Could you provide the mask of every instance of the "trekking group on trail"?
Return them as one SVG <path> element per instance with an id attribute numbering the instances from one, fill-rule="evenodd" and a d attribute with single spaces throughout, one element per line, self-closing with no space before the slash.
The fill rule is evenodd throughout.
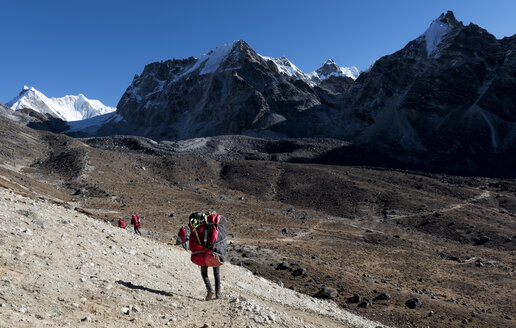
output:
<path id="1" fill-rule="evenodd" d="M 131 219 L 131 223 L 134 227 L 135 234 L 137 234 L 141 236 L 140 228 L 142 224 L 142 218 L 141 218 L 135 214 L 133 214 Z M 126 229 L 126 222 L 124 218 L 120 218 L 118 222 L 118 224 L 119 228 Z"/>
<path id="2" fill-rule="evenodd" d="M 201 275 L 207 290 L 206 300 L 217 299 L 221 298 L 220 275 L 220 267 L 225 261 L 225 257 L 227 248 L 226 239 L 227 222 L 226 218 L 212 211 L 203 211 L 190 213 L 188 225 L 181 226 L 177 235 L 176 244 L 180 243 L 186 251 L 191 250 L 191 262 L 200 266 Z M 141 236 L 140 228 L 142 219 L 133 213 L 131 220 L 135 233 Z M 212 267 L 215 280 L 215 290 L 213 290 L 208 274 L 208 267 Z M 126 229 L 126 224 L 125 219 L 121 218 L 118 223 L 119 228 Z"/>

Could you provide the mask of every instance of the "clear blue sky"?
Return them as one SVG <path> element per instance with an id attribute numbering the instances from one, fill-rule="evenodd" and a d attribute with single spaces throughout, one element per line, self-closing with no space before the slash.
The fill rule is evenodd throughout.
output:
<path id="1" fill-rule="evenodd" d="M 34 87 L 51 97 L 82 93 L 89 98 L 98 99 L 108 105 L 115 106 L 136 73 L 140 74 L 146 63 L 175 58 L 198 57 L 221 44 L 243 39 L 259 54 L 275 57 L 285 56 L 306 73 L 319 67 L 327 58 L 333 58 L 340 66 L 355 66 L 363 70 L 381 56 L 395 52 L 424 32 L 431 22 L 443 12 L 453 10 L 457 19 L 466 24 L 472 22 L 486 29 L 498 38 L 516 34 L 516 0 L 433 0 L 425 1 L 411 0 L 329 1 L 321 0 L 269 1 L 225 0 L 189 1 L 156 0 L 136 1 L 98 0 L 78 1 L 7 0 L 0 3 L 0 102 L 6 102 L 16 95 L 25 84 Z"/>

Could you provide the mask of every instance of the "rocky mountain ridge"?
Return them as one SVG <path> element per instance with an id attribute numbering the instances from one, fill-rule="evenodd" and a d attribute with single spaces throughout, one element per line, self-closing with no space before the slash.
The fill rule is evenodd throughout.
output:
<path id="1" fill-rule="evenodd" d="M 516 99 L 513 91 L 516 86 L 516 36 L 498 39 L 473 23 L 466 26 L 449 12 L 432 21 L 427 30 L 400 50 L 377 60 L 369 70 L 357 76 L 355 71 L 340 67 L 330 59 L 314 72 L 307 74 L 301 71 L 285 57 L 273 58 L 257 54 L 244 40 L 224 45 L 198 58 L 177 59 L 147 64 L 140 75 L 136 76 L 118 103 L 117 111 L 75 124 L 67 124 L 70 128 L 63 132 L 76 136 L 103 136 L 127 134 L 147 137 L 157 141 L 166 140 L 173 141 L 222 135 L 244 135 L 263 138 L 339 138 L 371 152 L 381 153 L 413 166 L 474 172 L 478 169 L 501 171 L 516 166 Z"/>
<path id="2" fill-rule="evenodd" d="M 137 76 L 120 101 L 117 112 L 128 121 L 137 125 L 137 134 L 157 139 L 179 139 L 226 134 L 242 134 L 265 137 L 331 137 L 344 139 L 367 148 L 403 154 L 404 159 L 415 158 L 427 163 L 428 158 L 440 163 L 446 157 L 464 158 L 473 163 L 502 154 L 514 160 L 516 145 L 516 99 L 512 91 L 516 85 L 516 36 L 499 40 L 483 29 L 473 24 L 465 26 L 449 12 L 437 18 L 421 36 L 396 53 L 382 57 L 368 71 L 360 74 L 355 81 L 350 76 L 337 75 L 333 61 L 326 62 L 312 77 L 299 71 L 286 58 L 272 59 L 257 54 L 243 40 L 218 48 L 207 57 L 197 60 L 193 58 L 148 64 L 141 75 Z M 312 81 L 315 76 L 327 78 L 316 84 Z"/>

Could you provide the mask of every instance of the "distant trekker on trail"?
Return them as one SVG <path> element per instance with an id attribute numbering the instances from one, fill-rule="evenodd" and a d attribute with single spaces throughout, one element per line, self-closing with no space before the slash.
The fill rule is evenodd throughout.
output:
<path id="1" fill-rule="evenodd" d="M 189 227 L 191 231 L 191 237 L 189 240 L 189 245 L 191 252 L 191 261 L 195 264 L 201 266 L 201 274 L 207 289 L 206 301 L 213 299 L 213 290 L 208 275 L 208 267 L 213 267 L 213 272 L 215 280 L 215 296 L 218 300 L 221 296 L 220 283 L 220 267 L 225 260 L 226 248 L 227 250 L 226 240 L 227 220 L 222 216 L 213 212 L 205 211 L 207 212 L 195 212 L 189 215 Z"/>
<path id="2" fill-rule="evenodd" d="M 118 227 L 124 229 L 126 229 L 126 222 L 124 218 L 120 218 L 118 222 Z"/>
<path id="3" fill-rule="evenodd" d="M 141 224 L 141 218 L 138 216 L 134 214 L 132 216 L 131 223 L 134 227 L 134 229 L 135 233 L 141 236 L 140 228 Z"/>
<path id="4" fill-rule="evenodd" d="M 184 226 L 184 225 L 180 227 L 178 234 L 178 239 L 179 241 L 182 245 L 185 250 L 188 250 L 188 243 L 190 235 L 190 230 L 188 226 Z"/>

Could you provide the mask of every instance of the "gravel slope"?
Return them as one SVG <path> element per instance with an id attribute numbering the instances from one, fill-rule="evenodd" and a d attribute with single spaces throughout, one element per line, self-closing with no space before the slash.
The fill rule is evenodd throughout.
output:
<path id="1" fill-rule="evenodd" d="M 381 325 L 339 309 L 334 303 L 320 300 L 283 288 L 267 280 L 254 276 L 248 270 L 228 264 L 222 267 L 223 297 L 219 300 L 204 302 L 205 291 L 198 267 L 189 261 L 189 254 L 176 246 L 165 245 L 133 235 L 130 230 L 124 231 L 75 211 L 67 205 L 53 203 L 44 199 L 32 200 L 0 187 L 0 312 L 0 327 L 54 327 L 58 326 L 87 327 L 136 327 L 149 326 L 208 327 L 377 327 Z"/>

